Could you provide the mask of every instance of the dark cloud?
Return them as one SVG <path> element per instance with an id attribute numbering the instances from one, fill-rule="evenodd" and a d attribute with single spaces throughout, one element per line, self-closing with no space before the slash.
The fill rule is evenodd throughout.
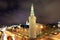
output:
<path id="1" fill-rule="evenodd" d="M 26 19 L 27 21 L 30 13 L 30 9 L 32 2 L 34 4 L 35 14 L 37 18 L 37 22 L 40 23 L 45 23 L 43 24 L 52 23 L 58 23 L 56 22 L 60 20 L 60 1 L 58 0 L 7 0 L 9 1 L 5 0 L 4 1 L 0 1 L 0 24 L 16 24 L 20 23 L 24 24 L 26 21 Z"/>

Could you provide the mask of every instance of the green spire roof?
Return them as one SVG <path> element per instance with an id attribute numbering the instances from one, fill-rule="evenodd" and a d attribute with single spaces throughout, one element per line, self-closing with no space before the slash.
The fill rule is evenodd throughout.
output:
<path id="1" fill-rule="evenodd" d="M 31 15 L 34 15 L 34 8 L 32 3 L 31 8 Z"/>

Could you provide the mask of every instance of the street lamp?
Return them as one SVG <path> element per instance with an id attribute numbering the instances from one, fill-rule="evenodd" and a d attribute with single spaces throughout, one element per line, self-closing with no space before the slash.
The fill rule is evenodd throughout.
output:
<path id="1" fill-rule="evenodd" d="M 43 25 L 41 25 L 41 30 L 43 27 Z"/>
<path id="2" fill-rule="evenodd" d="M 43 24 L 42 26 L 41 24 L 40 29 L 40 35 L 42 32 Z"/>

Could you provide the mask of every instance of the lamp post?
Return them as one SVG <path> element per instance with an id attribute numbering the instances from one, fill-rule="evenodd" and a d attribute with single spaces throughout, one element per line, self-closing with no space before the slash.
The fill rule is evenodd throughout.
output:
<path id="1" fill-rule="evenodd" d="M 42 30 L 43 26 L 42 24 L 40 27 L 40 36 L 42 34 Z"/>

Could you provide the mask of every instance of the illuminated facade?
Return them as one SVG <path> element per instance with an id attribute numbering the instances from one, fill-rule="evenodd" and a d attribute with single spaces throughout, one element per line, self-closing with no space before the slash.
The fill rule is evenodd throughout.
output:
<path id="1" fill-rule="evenodd" d="M 2 30 L 4 34 L 2 39 L 5 40 L 12 40 L 10 39 L 15 40 L 30 40 L 32 38 L 33 39 L 37 38 L 38 39 L 40 38 L 35 37 L 40 34 L 41 31 L 42 33 L 43 25 L 39 23 L 36 23 L 36 15 L 35 17 L 34 12 L 33 3 L 31 6 L 31 12 L 29 18 L 29 19 L 30 20 L 26 21 L 26 25 L 28 25 L 28 27 L 24 27 L 26 26 L 22 27 L 21 23 L 20 25 L 13 25 L 9 27 L 5 28 L 2 29 Z M 28 21 L 29 21 L 29 22 L 28 23 Z M 44 29 L 45 29 L 45 28 L 44 27 Z"/>
<path id="2" fill-rule="evenodd" d="M 32 3 L 31 9 L 31 13 L 29 17 L 29 37 L 32 38 L 36 38 L 36 29 L 35 31 L 36 27 L 36 18 L 34 14 L 34 10 L 33 5 Z"/>

